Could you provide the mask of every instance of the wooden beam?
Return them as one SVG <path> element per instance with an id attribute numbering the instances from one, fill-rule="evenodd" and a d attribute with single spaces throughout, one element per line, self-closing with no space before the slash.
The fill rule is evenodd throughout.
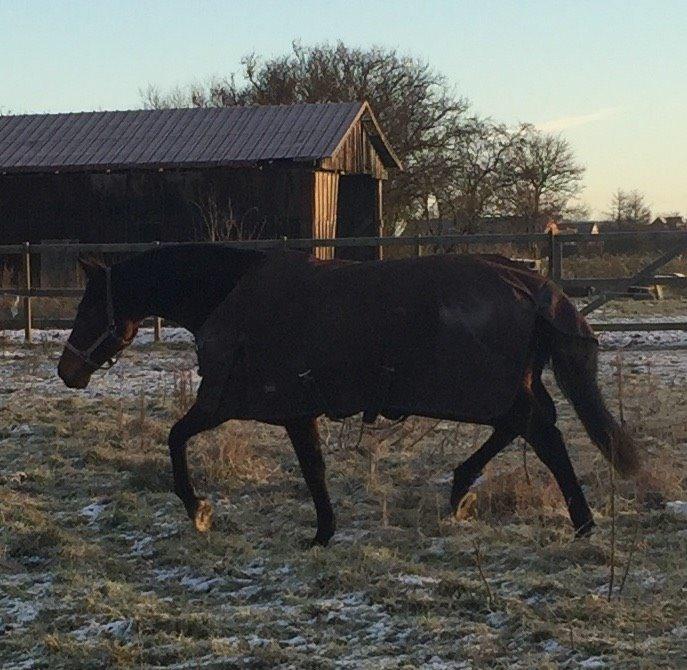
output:
<path id="1" fill-rule="evenodd" d="M 616 292 L 623 292 L 630 287 L 641 283 L 654 276 L 657 270 L 682 253 L 687 247 L 687 238 L 683 238 L 672 250 L 664 254 L 657 259 L 650 263 L 637 273 L 631 277 L 626 279 L 615 288 Z M 605 294 L 593 300 L 580 310 L 581 315 L 586 315 L 606 303 L 611 298 Z"/>
<path id="2" fill-rule="evenodd" d="M 27 241 L 24 246 L 24 251 L 23 262 L 25 277 L 24 287 L 26 294 L 23 299 L 24 317 L 24 323 L 25 341 L 30 345 L 32 341 L 32 299 L 30 295 L 31 287 L 31 268 L 30 245 Z"/>

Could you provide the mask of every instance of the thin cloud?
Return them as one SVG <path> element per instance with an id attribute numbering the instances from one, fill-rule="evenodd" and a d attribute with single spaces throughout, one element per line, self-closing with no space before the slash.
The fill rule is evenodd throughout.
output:
<path id="1" fill-rule="evenodd" d="M 540 130 L 548 132 L 557 132 L 571 128 L 592 123 L 606 119 L 616 115 L 619 111 L 619 107 L 607 107 L 591 113 L 582 115 L 562 117 L 537 125 Z"/>

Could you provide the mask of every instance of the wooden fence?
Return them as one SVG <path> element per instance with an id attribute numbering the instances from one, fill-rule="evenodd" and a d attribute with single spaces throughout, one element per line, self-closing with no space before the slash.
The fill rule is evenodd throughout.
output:
<path id="1" fill-rule="evenodd" d="M 687 277 L 657 274 L 659 269 L 674 258 L 687 251 L 687 232 L 639 231 L 594 234 L 482 234 L 435 236 L 342 238 L 338 239 L 281 239 L 215 242 L 216 244 L 237 248 L 265 250 L 282 248 L 308 250 L 318 247 L 378 247 L 383 257 L 384 250 L 396 247 L 411 248 L 413 254 L 419 256 L 438 248 L 466 252 L 475 247 L 507 245 L 534 245 L 548 261 L 548 276 L 574 295 L 591 294 L 594 298 L 580 310 L 586 315 L 609 300 L 620 295 L 626 295 L 629 288 L 638 284 L 660 284 L 687 289 Z M 142 243 L 76 244 L 45 243 L 0 245 L 0 255 L 19 255 L 23 258 L 22 286 L 0 288 L 0 295 L 18 296 L 22 300 L 23 308 L 20 320 L 0 321 L 0 329 L 24 328 L 26 342 L 31 342 L 33 328 L 67 328 L 72 324 L 70 319 L 34 319 L 32 312 L 32 299 L 43 297 L 80 297 L 83 289 L 73 287 L 53 288 L 33 287 L 31 281 L 31 258 L 36 254 L 66 251 L 84 253 L 133 253 L 181 243 L 165 242 Z M 669 250 L 630 277 L 601 278 L 597 277 L 567 278 L 563 276 L 564 246 L 582 243 L 601 243 L 614 240 L 633 240 L 639 242 L 660 244 L 661 248 Z M 632 324 L 622 323 L 593 323 L 595 330 L 687 330 L 687 321 L 663 321 Z M 155 339 L 160 340 L 161 322 L 156 318 L 152 323 L 155 329 Z"/>

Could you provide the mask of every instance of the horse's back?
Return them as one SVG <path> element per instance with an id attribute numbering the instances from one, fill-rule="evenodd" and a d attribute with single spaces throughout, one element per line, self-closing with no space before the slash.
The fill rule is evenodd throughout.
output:
<path id="1" fill-rule="evenodd" d="M 259 268 L 247 274 L 204 326 L 199 337 L 199 361 L 204 379 L 201 397 L 229 417 L 277 421 L 293 416 L 325 413 L 331 416 L 345 416 L 361 411 L 391 415 L 415 414 L 486 422 L 507 410 L 517 392 L 530 352 L 534 324 L 540 310 L 537 299 L 547 282 L 497 259 L 466 256 L 436 256 L 419 259 L 357 263 L 314 262 L 301 254 L 276 254 Z"/>

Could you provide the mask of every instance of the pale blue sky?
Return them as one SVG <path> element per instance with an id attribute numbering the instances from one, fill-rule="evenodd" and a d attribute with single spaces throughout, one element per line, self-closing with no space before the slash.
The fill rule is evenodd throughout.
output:
<path id="1" fill-rule="evenodd" d="M 656 213 L 677 209 L 687 215 L 687 0 L 624 1 L 472 1 L 468 2 L 383 0 L 219 2 L 215 1 L 45 0 L 0 0 L 0 108 L 14 113 L 129 108 L 140 106 L 139 88 L 154 82 L 164 88 L 238 70 L 240 57 L 251 50 L 271 56 L 285 52 L 295 37 L 306 43 L 342 39 L 351 45 L 390 45 L 427 60 L 447 75 L 459 93 L 469 97 L 476 111 L 506 122 L 529 121 L 564 133 L 587 168 L 583 198 L 599 213 L 604 210 L 615 187 L 642 189 Z"/>

